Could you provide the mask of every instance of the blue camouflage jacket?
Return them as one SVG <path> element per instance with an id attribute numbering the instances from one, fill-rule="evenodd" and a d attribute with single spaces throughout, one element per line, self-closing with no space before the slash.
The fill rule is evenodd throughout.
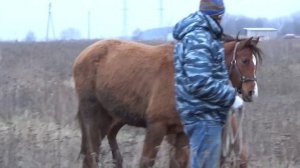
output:
<path id="1" fill-rule="evenodd" d="M 177 23 L 174 28 L 173 32 L 173 36 L 177 41 L 174 51 L 175 77 L 176 97 L 176 107 L 183 123 L 186 124 L 201 120 L 210 120 L 225 123 L 229 109 L 235 100 L 236 91 L 229 83 L 229 78 L 225 63 L 223 41 L 218 37 L 222 32 L 221 28 L 212 18 L 197 11 Z"/>

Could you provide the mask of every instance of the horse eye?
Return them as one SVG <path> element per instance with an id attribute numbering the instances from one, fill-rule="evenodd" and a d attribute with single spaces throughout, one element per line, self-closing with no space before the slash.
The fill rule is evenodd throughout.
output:
<path id="1" fill-rule="evenodd" d="M 247 59 L 245 59 L 241 61 L 243 62 L 241 63 L 245 64 L 249 64 L 249 60 Z"/>

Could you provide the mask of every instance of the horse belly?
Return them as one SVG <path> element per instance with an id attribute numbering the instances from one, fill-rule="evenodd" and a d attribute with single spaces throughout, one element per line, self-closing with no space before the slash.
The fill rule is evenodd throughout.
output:
<path id="1" fill-rule="evenodd" d="M 126 124 L 133 126 L 142 127 L 146 127 L 146 122 L 145 113 L 147 105 L 144 101 L 146 99 L 144 99 L 140 97 L 131 95 L 122 95 L 118 94 L 113 91 L 110 91 L 106 89 L 107 90 L 100 91 L 97 96 L 99 101 L 105 109 L 108 114 L 114 118 L 117 118 Z"/>

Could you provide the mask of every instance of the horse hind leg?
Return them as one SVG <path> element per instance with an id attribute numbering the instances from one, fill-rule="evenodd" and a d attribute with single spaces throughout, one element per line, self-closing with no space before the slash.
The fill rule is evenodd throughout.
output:
<path id="1" fill-rule="evenodd" d="M 120 120 L 115 120 L 111 125 L 109 130 L 107 134 L 107 138 L 112 152 L 112 156 L 115 163 L 115 167 L 118 168 L 122 168 L 123 159 L 119 149 L 118 144 L 116 138 L 118 132 L 124 125 L 125 124 L 119 121 Z"/>
<path id="2" fill-rule="evenodd" d="M 170 145 L 171 145 L 170 158 L 169 167 L 172 168 L 187 168 L 189 160 L 189 154 L 188 139 L 184 133 L 180 133 L 176 134 L 171 134 L 167 136 L 167 140 Z"/>
<path id="3" fill-rule="evenodd" d="M 169 152 L 169 167 L 171 168 L 175 167 L 173 168 L 177 168 L 179 165 L 177 161 L 176 160 L 175 154 L 176 150 L 176 134 L 170 134 L 168 135 L 167 135 L 166 139 L 169 145 L 170 145 Z"/>
<path id="4" fill-rule="evenodd" d="M 82 136 L 81 148 L 81 152 L 84 156 L 83 164 L 83 168 L 98 168 L 98 162 L 99 150 L 101 143 L 102 140 L 105 136 L 107 128 L 106 128 L 111 119 L 110 116 L 107 115 L 105 111 L 97 100 L 93 98 L 88 98 L 90 99 L 81 99 L 79 103 L 78 118 L 80 125 Z"/>
<path id="5" fill-rule="evenodd" d="M 163 139 L 163 138 L 166 134 L 166 128 L 164 124 L 160 123 L 151 123 L 153 124 L 149 124 L 147 128 L 147 132 L 145 137 L 143 149 L 142 158 L 141 158 L 139 167 L 142 168 L 148 168 L 153 167 L 153 166 L 155 162 L 155 158 L 157 154 L 159 147 Z"/>

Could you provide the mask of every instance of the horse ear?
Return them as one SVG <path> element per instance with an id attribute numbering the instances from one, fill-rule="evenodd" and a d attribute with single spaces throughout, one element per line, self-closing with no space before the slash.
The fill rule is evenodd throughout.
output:
<path id="1" fill-rule="evenodd" d="M 253 45 L 257 45 L 259 41 L 259 37 L 258 37 L 254 39 L 253 38 L 252 43 Z"/>
<path id="2" fill-rule="evenodd" d="M 252 44 L 253 38 L 254 37 L 251 37 L 245 41 L 243 45 L 244 46 L 248 46 Z"/>
<path id="3" fill-rule="evenodd" d="M 236 37 L 236 41 L 240 41 L 239 36 L 241 32 L 241 30 L 237 33 Z"/>

